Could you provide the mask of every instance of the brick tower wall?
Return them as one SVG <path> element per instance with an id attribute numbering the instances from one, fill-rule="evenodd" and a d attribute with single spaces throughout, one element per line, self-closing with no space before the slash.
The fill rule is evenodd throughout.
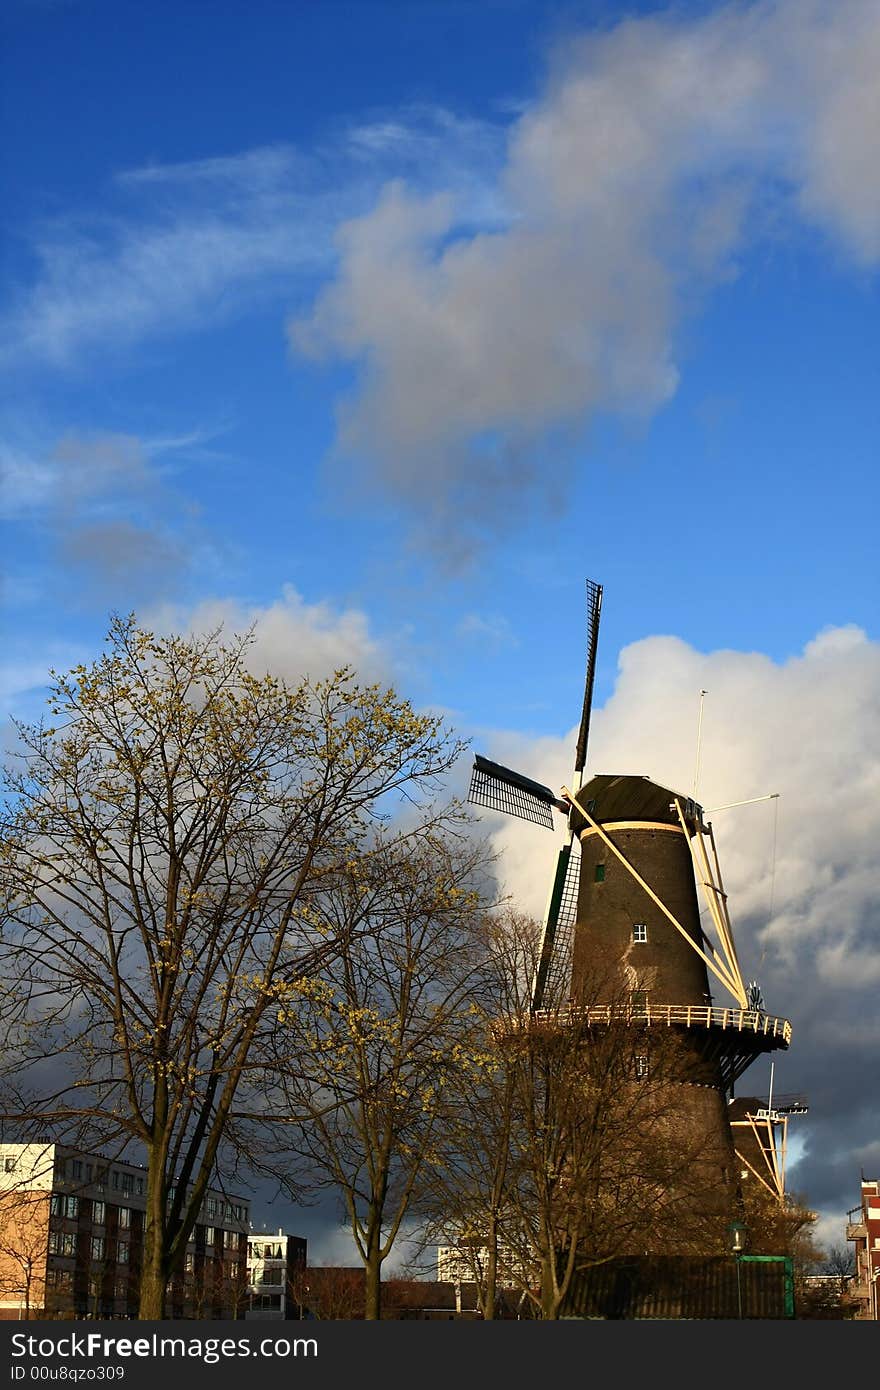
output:
<path id="1" fill-rule="evenodd" d="M 595 988 L 602 999 L 616 999 L 625 991 L 646 989 L 649 1003 L 706 1005 L 711 1001 L 706 965 L 596 832 L 587 831 L 581 839 L 581 866 L 573 961 L 573 996 L 584 988 Z M 679 829 L 618 829 L 612 824 L 603 828 L 698 945 L 703 946 L 692 858 L 683 832 Z M 648 938 L 644 943 L 634 940 L 634 926 L 645 924 Z"/>
<path id="2" fill-rule="evenodd" d="M 704 1007 L 712 1002 L 706 964 L 595 831 L 586 830 L 581 837 L 581 865 L 572 972 L 572 1002 L 632 1004 L 640 1006 L 693 1005 Z M 685 1181 L 704 1225 L 704 1253 L 723 1253 L 738 1171 L 719 1066 L 705 1057 L 706 1029 L 696 1028 L 675 1030 L 689 1059 L 682 1065 L 690 1080 L 678 1085 L 675 1106 L 683 1151 L 701 1151 Z M 699 947 L 704 948 L 693 862 L 686 837 L 680 829 L 640 827 L 624 829 L 607 822 L 602 827 Z M 639 1033 L 648 1054 L 656 1025 Z M 667 1231 L 663 1249 L 667 1254 L 675 1251 L 675 1234 Z M 648 938 L 643 943 L 633 929 L 643 923 Z"/>

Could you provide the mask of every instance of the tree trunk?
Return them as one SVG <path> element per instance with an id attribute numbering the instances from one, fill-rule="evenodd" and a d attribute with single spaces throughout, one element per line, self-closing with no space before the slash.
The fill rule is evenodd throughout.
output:
<path id="1" fill-rule="evenodd" d="M 165 1315 L 166 1285 L 167 1280 L 166 1253 L 164 1247 L 165 1223 L 165 1197 L 159 1164 L 148 1167 L 147 1186 L 147 1195 L 138 1315 L 139 1320 L 162 1320 Z"/>
<path id="2" fill-rule="evenodd" d="M 142 1320 L 162 1320 L 165 1315 L 166 1280 L 160 1240 L 148 1244 L 146 1240 L 141 1273 L 138 1318 Z"/>
<path id="3" fill-rule="evenodd" d="M 364 1315 L 366 1320 L 381 1320 L 381 1275 L 382 1259 L 380 1247 L 381 1241 L 381 1228 L 378 1220 L 371 1220 L 367 1234 L 367 1244 L 365 1266 L 365 1296 Z"/>
<path id="4" fill-rule="evenodd" d="M 556 1275 L 555 1260 L 552 1255 L 542 1260 L 541 1303 L 541 1314 L 543 1320 L 558 1320 L 559 1316 L 560 1301 L 556 1289 Z"/>
<path id="5" fill-rule="evenodd" d="M 490 1239 L 487 1266 L 483 1307 L 483 1320 L 494 1320 L 495 1310 L 497 1275 L 497 1242 L 494 1232 Z"/>

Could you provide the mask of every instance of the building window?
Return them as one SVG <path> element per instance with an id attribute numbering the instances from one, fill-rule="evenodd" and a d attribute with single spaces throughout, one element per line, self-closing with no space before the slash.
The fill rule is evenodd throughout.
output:
<path id="1" fill-rule="evenodd" d="M 117 1248 L 118 1252 L 117 1257 L 118 1263 L 123 1264 L 129 1264 L 129 1245 L 127 1241 L 119 1241 Z"/>
<path id="2" fill-rule="evenodd" d="M 104 1202 L 95 1200 L 92 1204 L 92 1220 L 94 1224 L 104 1225 L 106 1216 L 106 1208 Z"/>
<path id="3" fill-rule="evenodd" d="M 118 1215 L 118 1224 L 120 1228 L 129 1228 L 131 1224 L 131 1210 L 126 1207 L 120 1207 Z"/>
<path id="4" fill-rule="evenodd" d="M 195 1255 L 191 1252 L 185 1252 L 184 1272 L 190 1274 L 194 1272 L 195 1266 Z"/>
<path id="5" fill-rule="evenodd" d="M 639 943 L 646 943 L 648 938 L 647 924 L 643 923 L 634 923 L 632 931 L 633 941 Z"/>
<path id="6" fill-rule="evenodd" d="M 78 1160 L 73 1160 L 72 1165 L 72 1175 L 74 1179 L 81 1179 L 82 1177 L 83 1168 L 82 1161 Z"/>
<path id="7" fill-rule="evenodd" d="M 48 1251 L 50 1255 L 71 1256 L 76 1255 L 76 1234 L 68 1232 L 49 1232 Z"/>
<path id="8" fill-rule="evenodd" d="M 213 1246 L 215 1242 L 215 1228 L 210 1226 L 205 1228 L 205 1243 L 209 1246 Z"/>
<path id="9" fill-rule="evenodd" d="M 48 1270 L 46 1276 L 46 1282 L 48 1287 L 53 1289 L 57 1292 L 67 1292 L 71 1290 L 72 1286 L 72 1271 L 68 1270 Z"/>
<path id="10" fill-rule="evenodd" d="M 648 1076 L 649 1066 L 648 1056 L 643 1054 L 635 1055 L 635 1074 L 637 1079 L 644 1079 Z"/>
<path id="11" fill-rule="evenodd" d="M 79 1209 L 79 1199 L 75 1196 L 66 1196 L 62 1194 L 56 1193 L 51 1196 L 50 1209 L 52 1215 L 73 1218 L 77 1218 Z"/>
<path id="12" fill-rule="evenodd" d="M 128 1293 L 128 1283 L 127 1278 L 124 1277 L 115 1279 L 114 1288 L 115 1297 L 125 1298 Z"/>
<path id="13" fill-rule="evenodd" d="M 595 882 L 603 882 L 605 879 L 605 871 L 606 867 L 604 863 L 599 863 L 595 865 L 595 871 L 594 876 Z"/>
<path id="14" fill-rule="evenodd" d="M 112 1170 L 112 1185 L 113 1189 L 118 1190 L 120 1183 L 120 1175 L 118 1170 Z"/>
<path id="15" fill-rule="evenodd" d="M 102 1237 L 91 1237 L 91 1256 L 92 1260 L 103 1260 L 105 1253 L 105 1239 Z"/>
<path id="16" fill-rule="evenodd" d="M 138 1195 L 143 1195 L 144 1189 L 144 1181 L 142 1176 L 138 1176 L 135 1181 L 135 1190 Z"/>
<path id="17" fill-rule="evenodd" d="M 85 1164 L 85 1178 L 88 1183 L 91 1183 L 93 1178 L 93 1165 L 90 1161 Z"/>
<path id="18" fill-rule="evenodd" d="M 134 1189 L 134 1175 L 127 1173 L 121 1173 L 121 1189 L 123 1193 L 133 1193 Z"/>

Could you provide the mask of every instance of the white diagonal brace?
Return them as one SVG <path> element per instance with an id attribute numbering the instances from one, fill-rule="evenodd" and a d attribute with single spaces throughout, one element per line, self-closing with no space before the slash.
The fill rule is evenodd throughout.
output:
<path id="1" fill-rule="evenodd" d="M 730 943 L 737 974 L 742 980 L 727 904 L 727 896 L 723 888 L 723 882 L 717 848 L 715 841 L 713 828 L 710 821 L 708 827 L 710 840 L 712 847 L 719 891 L 720 903 L 727 926 Z"/>
<path id="2" fill-rule="evenodd" d="M 709 862 L 702 834 L 698 826 L 693 837 L 689 835 L 681 802 L 676 797 L 675 804 L 683 830 L 690 848 L 696 876 L 701 883 L 719 938 L 725 958 L 725 967 L 734 983 L 733 993 L 739 1004 L 745 1010 L 748 1006 L 748 1000 L 737 957 L 722 888 L 716 883 Z M 702 870 L 695 849 L 695 840 L 698 845 L 702 862 Z"/>
<path id="3" fill-rule="evenodd" d="M 778 1199 L 779 1195 L 777 1190 L 754 1166 L 745 1155 L 735 1148 L 735 1153 L 738 1159 L 744 1164 L 771 1195 Z"/>

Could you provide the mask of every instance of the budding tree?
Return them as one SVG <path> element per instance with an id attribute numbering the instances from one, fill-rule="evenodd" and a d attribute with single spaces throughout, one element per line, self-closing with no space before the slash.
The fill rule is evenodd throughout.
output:
<path id="1" fill-rule="evenodd" d="M 377 839 L 370 855 L 352 862 L 338 893 L 326 899 L 328 936 L 343 944 L 324 965 L 276 1035 L 275 1084 L 291 1114 L 303 1118 L 290 1145 L 314 1182 L 334 1189 L 344 1205 L 349 1229 L 365 1268 L 365 1318 L 381 1317 L 381 1269 L 403 1228 L 423 1169 L 436 1160 L 449 1120 L 447 1098 L 454 1078 L 473 1074 L 474 999 L 484 975 L 485 950 L 483 880 L 487 862 L 484 851 L 433 818 L 402 837 Z M 279 1161 L 266 1152 L 268 1169 L 279 1171 Z"/>
<path id="2" fill-rule="evenodd" d="M 462 749 L 436 718 L 419 715 L 391 690 L 359 685 L 350 670 L 296 685 L 248 670 L 249 636 L 221 642 L 221 635 L 156 637 L 130 619 L 114 619 L 101 657 L 64 675 L 52 674 L 51 727 L 20 727 L 23 755 L 9 772 L 0 843 L 0 942 L 7 1119 L 79 1145 L 139 1149 L 148 1167 L 140 1317 L 162 1318 L 166 1284 L 183 1263 L 186 1246 L 223 1149 L 234 1104 L 245 1102 L 285 1003 L 334 958 L 338 945 L 324 902 L 366 848 L 373 828 L 401 795 L 418 800 L 455 761 Z"/>

